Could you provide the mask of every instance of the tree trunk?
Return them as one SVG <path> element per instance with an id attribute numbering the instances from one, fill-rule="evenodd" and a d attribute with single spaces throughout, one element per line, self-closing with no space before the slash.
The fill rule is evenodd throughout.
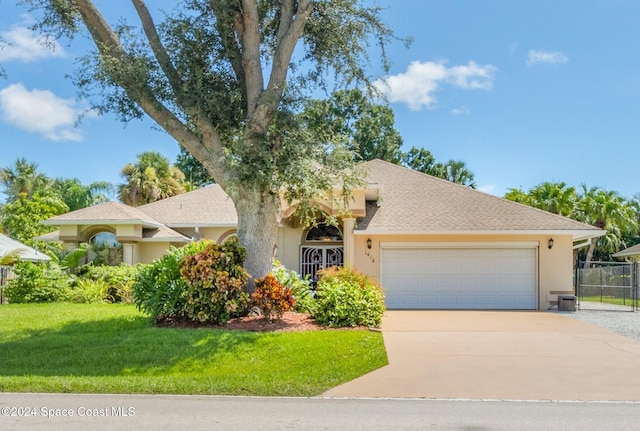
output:
<path id="1" fill-rule="evenodd" d="M 595 238 L 591 238 L 591 242 L 583 265 L 583 268 L 588 268 L 592 258 L 593 258 L 593 255 L 598 238 L 594 237 Z"/>
<path id="2" fill-rule="evenodd" d="M 234 200 L 238 217 L 238 228 L 237 235 L 242 246 L 246 248 L 247 254 L 245 266 L 252 278 L 246 288 L 249 293 L 254 290 L 253 279 L 263 277 L 271 271 L 274 248 L 276 244 L 279 222 L 280 202 L 277 196 L 270 195 L 264 198 L 259 191 L 243 189 L 239 191 Z"/>

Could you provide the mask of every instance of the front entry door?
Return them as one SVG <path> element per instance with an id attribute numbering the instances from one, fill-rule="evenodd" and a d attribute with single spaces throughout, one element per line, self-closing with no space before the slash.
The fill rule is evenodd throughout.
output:
<path id="1" fill-rule="evenodd" d="M 322 269 L 334 266 L 343 266 L 344 251 L 342 246 L 301 246 L 301 258 L 300 273 L 303 278 L 308 275 L 311 280 L 315 281 L 317 277 L 317 272 Z"/>

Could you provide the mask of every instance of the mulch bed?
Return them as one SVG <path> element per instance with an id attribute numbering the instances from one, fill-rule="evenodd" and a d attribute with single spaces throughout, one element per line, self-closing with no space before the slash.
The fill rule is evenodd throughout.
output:
<path id="1" fill-rule="evenodd" d="M 292 312 L 285 312 L 281 319 L 270 322 L 263 317 L 258 315 L 253 315 L 231 319 L 225 325 L 218 325 L 204 324 L 194 321 L 179 321 L 167 320 L 157 322 L 157 326 L 164 327 L 191 328 L 204 328 L 228 330 L 236 330 L 258 332 L 287 332 L 298 331 L 327 330 L 334 329 L 319 324 L 308 314 Z M 337 328 L 342 329 L 368 330 L 370 328 L 364 327 Z"/>

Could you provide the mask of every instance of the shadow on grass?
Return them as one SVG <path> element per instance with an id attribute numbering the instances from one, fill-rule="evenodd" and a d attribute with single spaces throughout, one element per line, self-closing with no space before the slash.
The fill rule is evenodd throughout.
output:
<path id="1" fill-rule="evenodd" d="M 0 376 L 106 376 L 176 374 L 190 370 L 180 370 L 181 364 L 197 368 L 204 363 L 208 364 L 233 355 L 254 345 L 259 338 L 269 337 L 262 334 L 202 329 L 155 328 L 147 317 L 121 317 L 85 322 L 72 322 L 55 329 L 25 331 L 20 337 L 0 343 Z"/>

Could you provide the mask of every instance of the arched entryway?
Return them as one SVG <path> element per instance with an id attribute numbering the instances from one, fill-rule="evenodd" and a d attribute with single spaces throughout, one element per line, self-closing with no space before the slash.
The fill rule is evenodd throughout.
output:
<path id="1" fill-rule="evenodd" d="M 322 269 L 334 266 L 343 266 L 344 260 L 343 233 L 336 226 L 325 224 L 318 224 L 305 231 L 301 247 L 301 252 L 300 273 L 302 277 L 308 276 L 314 281 L 317 277 L 317 272 Z"/>

